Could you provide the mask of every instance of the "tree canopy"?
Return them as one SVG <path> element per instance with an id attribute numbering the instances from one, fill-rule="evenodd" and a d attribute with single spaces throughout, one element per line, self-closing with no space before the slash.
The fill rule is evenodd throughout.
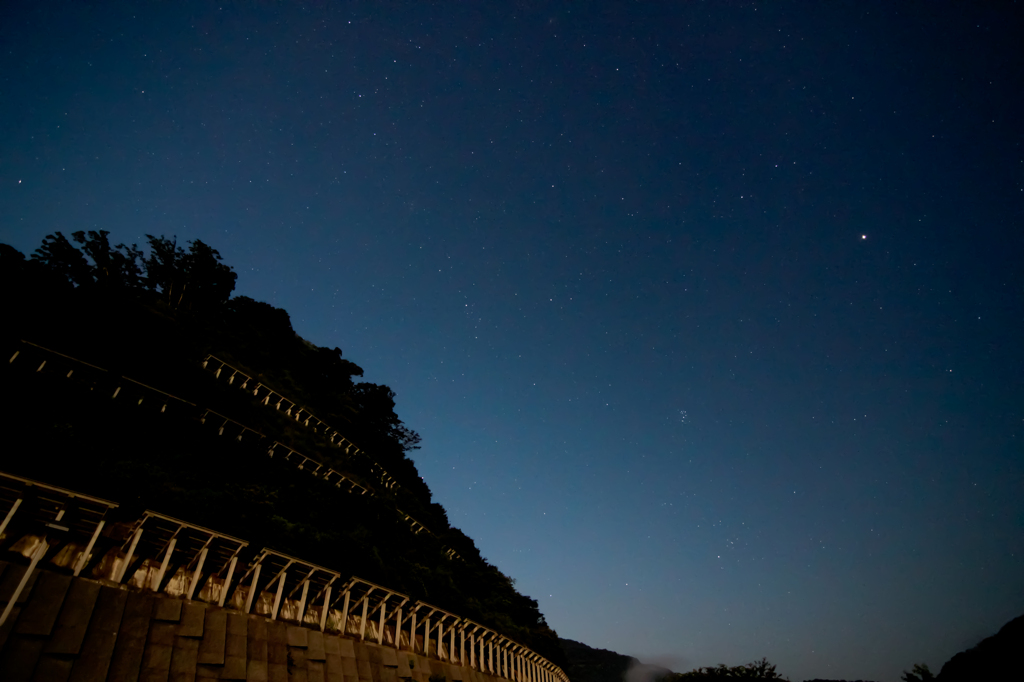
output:
<path id="1" fill-rule="evenodd" d="M 760 660 L 752 662 L 745 665 L 730 667 L 723 664 L 713 667 L 701 667 L 688 672 L 676 675 L 673 679 L 682 682 L 727 679 L 756 679 L 789 680 L 776 672 L 776 666 L 768 662 L 765 657 Z"/>

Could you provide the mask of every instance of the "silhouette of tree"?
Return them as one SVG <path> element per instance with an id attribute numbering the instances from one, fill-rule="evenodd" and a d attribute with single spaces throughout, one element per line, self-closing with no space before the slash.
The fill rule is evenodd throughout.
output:
<path id="1" fill-rule="evenodd" d="M 401 448 L 403 452 L 417 448 L 421 437 L 415 432 L 405 427 L 395 413 L 394 392 L 387 386 L 364 382 L 354 384 L 352 395 L 360 416 L 361 423 L 371 429 L 378 435 L 395 441 Z"/>
<path id="2" fill-rule="evenodd" d="M 904 671 L 900 678 L 905 682 L 924 682 L 935 679 L 934 675 L 931 672 L 926 664 L 915 664 L 911 672 Z"/>
<path id="3" fill-rule="evenodd" d="M 674 676 L 673 680 L 688 681 L 696 681 L 726 679 L 758 679 L 789 680 L 776 672 L 776 666 L 768 662 L 765 657 L 759 661 L 755 661 L 742 666 L 728 667 L 723 664 L 713 667 L 704 667 Z"/>
<path id="4" fill-rule="evenodd" d="M 82 249 L 92 262 L 90 270 L 92 282 L 104 286 L 134 289 L 139 287 L 141 280 L 143 255 L 140 249 L 135 245 L 128 246 L 122 243 L 112 248 L 108 239 L 109 231 L 77 231 L 71 234 L 74 241 L 83 245 Z"/>
<path id="5" fill-rule="evenodd" d="M 32 255 L 32 260 L 39 262 L 55 275 L 77 287 L 93 283 L 91 269 L 84 255 L 66 239 L 60 231 L 45 237 L 41 245 Z"/>
<path id="6" fill-rule="evenodd" d="M 234 289 L 237 277 L 232 268 L 224 264 L 218 251 L 199 240 L 190 241 L 188 251 L 177 245 L 176 238 L 156 237 L 146 234 L 150 249 L 150 255 L 146 262 L 146 287 L 159 292 L 169 306 L 176 310 L 186 310 L 226 303 Z"/>

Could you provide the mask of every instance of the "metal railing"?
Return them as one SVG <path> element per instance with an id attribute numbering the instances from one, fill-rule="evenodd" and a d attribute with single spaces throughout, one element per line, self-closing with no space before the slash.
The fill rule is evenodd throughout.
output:
<path id="1" fill-rule="evenodd" d="M 31 358 L 19 348 L 9 359 L 8 364 L 12 364 L 17 360 L 39 363 L 34 372 L 39 373 L 55 371 L 69 379 L 92 382 L 92 388 L 102 382 L 104 391 L 109 393 L 111 399 L 130 400 L 141 406 L 145 403 L 160 405 L 160 413 L 167 413 L 168 407 L 183 408 L 194 414 L 202 425 L 209 423 L 216 426 L 218 435 L 230 435 L 239 441 L 253 437 L 262 440 L 267 438 L 263 433 L 228 417 L 128 377 L 112 373 L 105 369 L 28 341 L 22 340 L 27 350 L 34 352 L 37 357 Z M 306 471 L 344 491 L 361 495 L 375 495 L 374 491 L 348 476 L 275 440 L 267 448 L 267 455 L 272 457 L 283 452 L 282 460 L 293 463 L 301 471 Z M 429 528 L 396 506 L 397 515 L 417 534 L 424 532 L 437 537 Z M 444 553 L 451 559 L 462 559 L 456 551 L 445 546 Z M 393 480 L 385 471 L 383 477 Z"/>
<path id="2" fill-rule="evenodd" d="M 94 550 L 109 511 L 118 507 L 116 503 L 0 472 L 0 513 L 5 515 L 0 531 L 0 550 L 27 558 L 30 562 L 0 617 L 0 627 L 6 621 L 33 571 L 47 561 L 46 566 L 176 598 L 199 601 L 381 645 L 470 668 L 517 682 L 569 682 L 561 668 L 514 640 L 479 623 L 356 576 L 342 582 L 340 572 L 266 548 L 250 553 L 248 561 L 242 561 L 248 542 L 150 510 L 132 522 L 113 524 L 123 537 L 99 556 Z M 63 536 L 56 541 L 48 528 L 59 528 Z"/>

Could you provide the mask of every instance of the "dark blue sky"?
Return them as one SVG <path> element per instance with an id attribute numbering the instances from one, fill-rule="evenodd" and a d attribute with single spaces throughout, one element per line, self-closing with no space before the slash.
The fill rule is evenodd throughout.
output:
<path id="1" fill-rule="evenodd" d="M 334 347 L 398 392 L 398 414 L 425 439 L 416 464 L 453 521 L 533 598 L 561 636 L 685 668 L 768 656 L 788 676 L 895 680 L 916 661 L 937 666 L 1024 611 L 1024 278 L 1023 27 L 1021 6 L 1008 3 L 490 3 L 309 3 L 5 3 L 0 8 L 0 238 L 29 254 L 49 232 L 107 228 L 115 241 L 142 242 L 146 233 L 203 239 L 240 273 L 237 292 L 286 308 L 301 336 Z"/>

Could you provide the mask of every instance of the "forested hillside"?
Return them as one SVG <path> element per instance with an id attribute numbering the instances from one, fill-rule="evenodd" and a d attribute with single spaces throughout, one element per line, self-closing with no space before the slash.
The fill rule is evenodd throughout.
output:
<path id="1" fill-rule="evenodd" d="M 2 381 L 12 406 L 0 416 L 7 443 L 4 470 L 144 508 L 151 508 L 380 583 L 481 622 L 564 666 L 564 655 L 534 600 L 517 592 L 513 581 L 484 559 L 472 540 L 451 525 L 410 458 L 420 438 L 395 415 L 394 394 L 388 387 L 363 380 L 363 370 L 336 348 L 317 347 L 296 335 L 286 311 L 234 293 L 236 275 L 213 248 L 197 240 L 183 246 L 168 238 L 150 236 L 145 247 L 110 244 L 106 231 L 51 235 L 29 256 L 0 244 L 0 342 L 6 355 L 40 346 L 204 407 L 247 428 L 262 442 L 281 443 L 355 481 L 367 494 L 350 494 L 252 447 L 251 439 L 212 437 L 206 421 L 99 394 L 87 372 L 40 372 L 22 363 L 4 362 Z M 323 429 L 313 429 L 202 366 L 211 355 L 312 413 L 356 447 L 340 448 Z M 417 533 L 409 518 L 428 530 Z"/>

